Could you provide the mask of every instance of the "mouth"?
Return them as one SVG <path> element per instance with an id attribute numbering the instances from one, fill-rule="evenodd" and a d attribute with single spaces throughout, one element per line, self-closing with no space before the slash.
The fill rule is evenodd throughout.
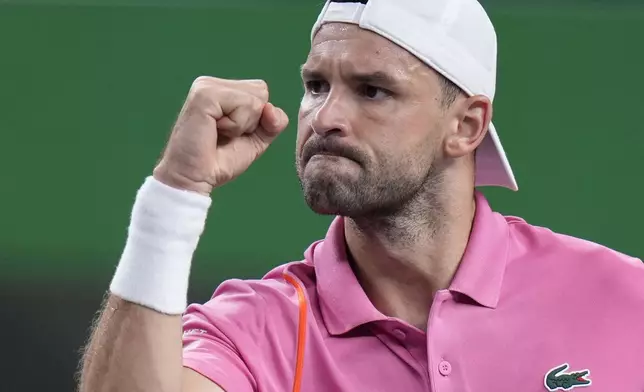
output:
<path id="1" fill-rule="evenodd" d="M 584 376 L 580 376 L 579 378 L 578 376 L 576 380 L 579 382 L 584 382 L 586 383 L 590 381 L 586 379 L 585 380 Z"/>
<path id="2" fill-rule="evenodd" d="M 348 160 L 354 162 L 353 160 L 344 156 L 327 152 L 320 152 L 312 155 L 308 160 L 309 162 L 318 159 L 323 159 L 338 160 L 343 159 Z"/>

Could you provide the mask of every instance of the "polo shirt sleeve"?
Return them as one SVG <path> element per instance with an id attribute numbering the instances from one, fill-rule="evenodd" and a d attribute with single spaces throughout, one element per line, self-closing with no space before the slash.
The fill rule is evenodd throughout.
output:
<path id="1" fill-rule="evenodd" d="M 264 322 L 264 299 L 250 285 L 239 280 L 223 282 L 206 304 L 193 304 L 188 307 L 183 317 L 183 365 L 199 373 L 214 382 L 227 392 L 252 392 L 257 390 L 257 384 L 244 359 L 245 355 L 239 348 L 244 347 L 247 351 L 257 341 Z"/>

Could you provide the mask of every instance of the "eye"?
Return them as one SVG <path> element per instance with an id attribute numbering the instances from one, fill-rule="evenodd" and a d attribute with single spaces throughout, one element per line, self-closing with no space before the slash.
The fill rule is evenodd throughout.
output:
<path id="1" fill-rule="evenodd" d="M 392 94 L 388 90 L 368 84 L 364 84 L 359 87 L 359 93 L 366 98 L 373 100 L 388 98 Z"/>
<path id="2" fill-rule="evenodd" d="M 329 85 L 327 82 L 320 80 L 310 80 L 305 82 L 305 87 L 307 92 L 311 93 L 312 95 L 316 95 L 326 93 L 329 91 Z"/>

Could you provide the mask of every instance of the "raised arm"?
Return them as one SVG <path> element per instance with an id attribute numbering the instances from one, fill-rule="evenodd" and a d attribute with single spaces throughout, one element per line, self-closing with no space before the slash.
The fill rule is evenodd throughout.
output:
<path id="1" fill-rule="evenodd" d="M 206 221 L 211 191 L 243 173 L 266 149 L 279 133 L 287 127 L 288 119 L 285 113 L 268 102 L 268 90 L 264 81 L 233 81 L 201 76 L 194 82 L 172 132 L 160 163 L 138 192 L 134 205 L 126 245 L 110 287 L 110 292 L 85 351 L 80 376 L 79 392 L 215 392 L 223 390 L 206 378 L 182 366 L 182 314 L 187 304 L 187 292 L 191 260 Z"/>

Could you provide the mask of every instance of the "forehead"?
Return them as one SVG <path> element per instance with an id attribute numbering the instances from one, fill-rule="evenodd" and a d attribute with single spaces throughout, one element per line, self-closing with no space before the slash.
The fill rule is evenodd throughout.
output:
<path id="1" fill-rule="evenodd" d="M 320 28 L 314 39 L 305 65 L 315 67 L 323 67 L 338 64 L 344 68 L 348 67 L 365 71 L 386 71 L 403 76 L 411 76 L 425 74 L 431 72 L 429 68 L 417 58 L 401 47 L 379 35 L 353 24 L 341 23 L 327 23 Z"/>

